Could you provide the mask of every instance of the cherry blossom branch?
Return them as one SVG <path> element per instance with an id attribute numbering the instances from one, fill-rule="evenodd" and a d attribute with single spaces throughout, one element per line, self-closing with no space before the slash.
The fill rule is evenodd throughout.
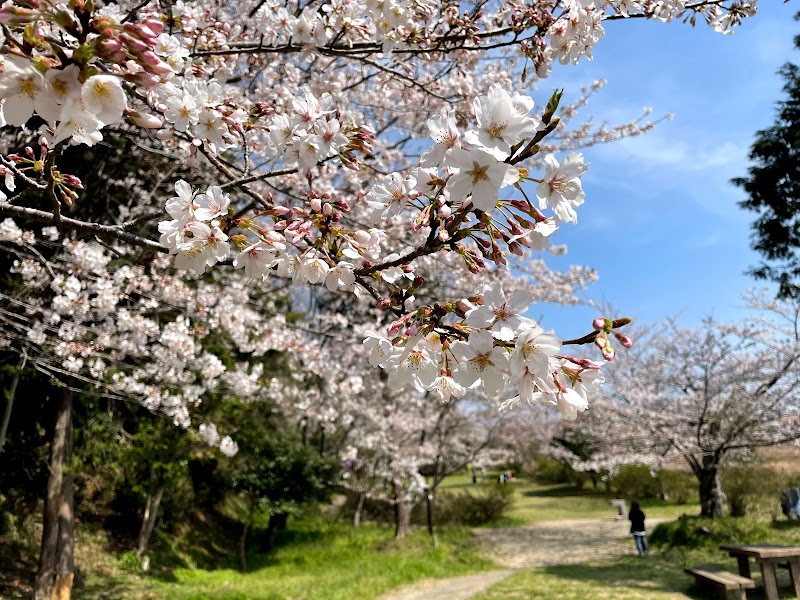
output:
<path id="1" fill-rule="evenodd" d="M 62 216 L 58 217 L 50 212 L 24 207 L 15 206 L 6 202 L 0 202 L 0 215 L 19 218 L 26 220 L 56 225 L 64 229 L 109 236 L 115 239 L 138 246 L 165 253 L 169 250 L 159 243 L 123 230 L 118 226 L 110 226 L 92 222 L 82 221 Z"/>
<path id="2" fill-rule="evenodd" d="M 601 332 L 596 330 L 579 338 L 561 341 L 562 345 L 584 345 L 594 343 L 595 340 L 600 333 Z M 628 318 L 624 317 L 612 321 L 612 328 L 616 329 L 630 323 L 632 321 Z"/>

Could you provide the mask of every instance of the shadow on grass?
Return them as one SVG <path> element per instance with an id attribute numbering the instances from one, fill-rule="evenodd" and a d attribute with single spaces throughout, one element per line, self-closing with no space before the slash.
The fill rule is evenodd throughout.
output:
<path id="1" fill-rule="evenodd" d="M 800 520 L 788 520 L 782 519 L 773 521 L 771 525 L 773 529 L 781 531 L 793 531 L 800 530 Z"/>
<path id="2" fill-rule="evenodd" d="M 642 559 L 635 557 L 625 557 L 611 564 L 591 565 L 565 565 L 546 567 L 541 570 L 549 575 L 569 580 L 613 588 L 623 586 L 639 592 L 676 592 L 685 594 L 689 598 L 700 599 L 709 597 L 705 592 L 695 589 L 692 580 L 683 573 L 683 567 L 673 562 L 653 557 Z M 722 564 L 706 563 L 724 569 L 727 565 Z"/>
<path id="3" fill-rule="evenodd" d="M 587 496 L 596 497 L 599 499 L 613 498 L 613 495 L 602 491 L 588 488 L 578 488 L 567 485 L 561 486 L 554 486 L 543 489 L 539 489 L 529 490 L 522 492 L 522 496 L 531 497 L 555 498 L 581 496 Z"/>
<path id="4" fill-rule="evenodd" d="M 614 588 L 621 586 L 642 593 L 649 591 L 670 592 L 680 593 L 694 600 L 713 598 L 713 592 L 696 587 L 692 578 L 683 572 L 684 566 L 695 566 L 694 562 L 687 564 L 673 556 L 664 556 L 654 555 L 643 559 L 636 557 L 623 557 L 613 563 L 599 564 L 564 565 L 547 567 L 540 569 L 546 574 L 563 579 Z M 778 576 L 779 598 L 784 599 L 795 598 L 788 573 L 779 569 Z M 747 598 L 751 600 L 761 600 L 766 597 L 760 575 L 755 568 L 753 575 L 757 588 L 747 591 Z M 737 573 L 736 567 L 727 559 L 715 560 L 702 560 L 703 565 Z"/>

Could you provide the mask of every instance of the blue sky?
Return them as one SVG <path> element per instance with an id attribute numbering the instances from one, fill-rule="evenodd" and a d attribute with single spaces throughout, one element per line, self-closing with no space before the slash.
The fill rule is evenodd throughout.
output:
<path id="1" fill-rule="evenodd" d="M 584 155 L 591 166 L 584 178 L 586 202 L 579 210 L 579 224 L 562 226 L 554 241 L 569 245 L 567 257 L 548 259 L 550 266 L 562 268 L 569 264 L 582 264 L 598 268 L 600 280 L 584 295 L 600 303 L 609 302 L 628 315 L 649 323 L 669 315 L 679 315 L 682 323 L 692 326 L 708 313 L 723 321 L 742 316 L 741 292 L 758 284 L 744 272 L 759 259 L 749 247 L 751 215 L 736 206 L 744 194 L 728 182 L 733 177 L 746 175 L 749 148 L 756 131 L 773 123 L 775 102 L 781 97 L 782 80 L 775 73 L 786 60 L 800 61 L 792 42 L 800 27 L 792 17 L 800 8 L 797 3 L 761 0 L 758 14 L 729 36 L 717 35 L 710 27 L 634 20 L 605 23 L 606 36 L 595 49 L 594 60 L 573 67 L 557 66 L 550 78 L 539 85 L 536 96 L 543 96 L 554 87 L 564 87 L 567 93 L 602 77 L 608 83 L 583 112 L 598 122 L 621 123 L 638 116 L 646 105 L 654 109 L 652 117 L 672 112 L 676 118 L 661 124 L 650 134 L 585 150 Z M 586 333 L 596 309 L 535 306 L 529 315 L 566 337 Z"/>

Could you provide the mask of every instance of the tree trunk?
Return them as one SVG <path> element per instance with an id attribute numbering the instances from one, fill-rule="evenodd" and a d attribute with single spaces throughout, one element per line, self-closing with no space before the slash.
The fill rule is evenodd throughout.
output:
<path id="1" fill-rule="evenodd" d="M 143 519 L 140 531 L 138 536 L 136 550 L 136 555 L 141 558 L 146 549 L 153 531 L 157 519 L 159 506 L 165 489 L 155 468 L 151 472 L 151 483 L 150 492 L 147 497 Z"/>
<path id="2" fill-rule="evenodd" d="M 240 545 L 239 552 L 241 568 L 242 572 L 247 572 L 246 544 L 249 531 L 252 524 L 253 514 L 251 511 L 244 525 L 242 534 L 240 540 Z"/>
<path id="3" fill-rule="evenodd" d="M 72 392 L 68 389 L 64 389 L 56 411 L 56 419 L 51 447 L 48 479 L 43 518 L 43 530 L 39 565 L 34 586 L 34 596 L 36 600 L 69 600 L 74 576 L 74 541 L 73 537 L 74 521 L 72 475 L 64 472 L 70 460 L 72 445 Z"/>
<path id="4" fill-rule="evenodd" d="M 703 456 L 703 461 L 702 466 L 698 465 L 694 470 L 699 483 L 699 492 L 701 507 L 701 517 L 718 518 L 723 515 L 723 508 L 726 498 L 721 486 L 719 474 L 719 462 L 711 455 Z"/>
<path id="5" fill-rule="evenodd" d="M 433 492 L 430 490 L 426 490 L 426 510 L 427 528 L 430 535 L 433 541 L 434 548 L 438 548 L 438 539 L 434 530 L 432 502 L 433 504 Z"/>
<path id="6" fill-rule="evenodd" d="M 411 533 L 410 518 L 411 507 L 408 502 L 402 499 L 402 485 L 395 481 L 393 484 L 395 494 L 394 503 L 395 523 L 396 527 L 395 532 L 395 539 L 402 539 Z"/>
<path id="7" fill-rule="evenodd" d="M 265 534 L 263 544 L 265 552 L 271 552 L 275 546 L 277 536 L 281 531 L 285 530 L 288 520 L 288 513 L 278 513 L 271 514 Z"/>
<path id="8" fill-rule="evenodd" d="M 354 528 L 358 528 L 360 526 L 361 516 L 365 499 L 366 493 L 360 493 L 357 505 L 353 519 L 353 524 Z"/>
<path id="9" fill-rule="evenodd" d="M 27 359 L 27 355 L 24 355 L 20 362 L 19 368 L 15 373 L 8 392 L 6 395 L 6 401 L 2 421 L 0 424 L 0 452 L 1 454 L 5 443 L 9 424 L 15 398 L 16 391 L 23 368 L 24 369 Z"/>
<path id="10" fill-rule="evenodd" d="M 657 477 L 657 479 L 659 486 L 659 499 L 663 501 L 665 501 L 669 500 L 669 498 L 665 488 L 664 483 L 661 477 Z"/>
<path id="11" fill-rule="evenodd" d="M 590 479 L 592 483 L 593 489 L 593 490 L 597 491 L 597 473 L 591 470 L 587 473 L 589 473 Z"/>

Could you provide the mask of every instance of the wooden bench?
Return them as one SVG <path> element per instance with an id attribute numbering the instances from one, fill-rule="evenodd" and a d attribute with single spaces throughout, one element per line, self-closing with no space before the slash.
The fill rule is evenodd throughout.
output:
<path id="1" fill-rule="evenodd" d="M 720 570 L 710 567 L 695 567 L 684 569 L 685 573 L 694 576 L 696 585 L 700 588 L 712 587 L 720 598 L 731 600 L 746 600 L 746 589 L 752 589 L 756 586 L 753 580 L 736 574 Z"/>

